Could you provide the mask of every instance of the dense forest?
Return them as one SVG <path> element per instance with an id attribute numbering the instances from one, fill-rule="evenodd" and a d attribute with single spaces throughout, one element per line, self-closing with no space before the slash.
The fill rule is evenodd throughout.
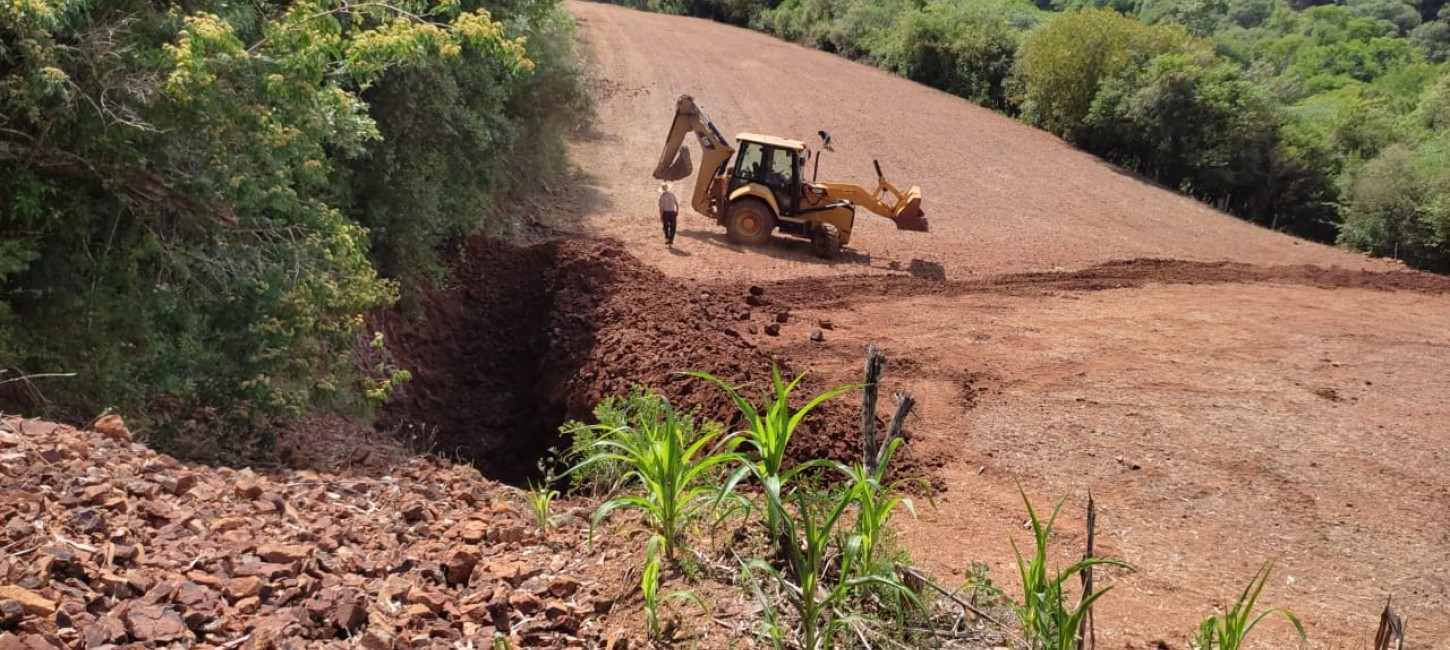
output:
<path id="1" fill-rule="evenodd" d="M 1349 0 L 1332 4 L 1298 0 L 872 0 L 620 0 L 638 8 L 700 16 L 738 24 L 871 63 L 1046 129 L 1087 151 L 1245 219 L 1314 240 L 1399 258 L 1414 267 L 1450 272 L 1450 51 L 1450 5 L 1443 0 Z"/>
<path id="2" fill-rule="evenodd" d="M 572 47 L 572 21 L 558 0 L 394 0 L 388 3 L 347 0 L 163 1 L 18 0 L 0 4 L 0 370 L 1 407 L 83 421 L 107 406 L 137 417 L 163 443 L 181 422 L 202 422 L 213 435 L 241 435 L 318 404 L 365 407 L 404 377 L 396 368 L 359 363 L 353 353 L 371 341 L 361 327 L 367 311 L 405 298 L 439 273 L 438 250 L 485 225 L 510 193 L 565 164 L 564 136 L 587 105 Z"/>

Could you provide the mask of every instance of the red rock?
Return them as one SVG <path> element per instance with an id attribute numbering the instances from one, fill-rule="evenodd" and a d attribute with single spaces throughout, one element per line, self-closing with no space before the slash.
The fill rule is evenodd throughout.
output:
<path id="1" fill-rule="evenodd" d="M 19 601 L 13 600 L 0 600 L 0 630 L 5 630 L 14 629 L 21 621 L 25 614 L 25 608 Z"/>
<path id="2" fill-rule="evenodd" d="M 238 612 L 244 614 L 252 614 L 258 611 L 260 607 L 260 599 L 255 596 L 251 596 L 238 599 L 233 608 Z"/>
<path id="3" fill-rule="evenodd" d="M 130 597 L 133 593 L 132 587 L 126 578 L 107 572 L 103 572 L 99 578 L 100 585 L 104 594 L 110 597 L 122 600 Z"/>
<path id="4" fill-rule="evenodd" d="M 364 605 L 354 602 L 343 602 L 333 606 L 329 613 L 329 620 L 338 628 L 349 632 L 356 631 L 368 622 L 369 615 Z"/>
<path id="5" fill-rule="evenodd" d="M 131 637 L 138 641 L 155 643 L 162 642 L 188 641 L 194 638 L 182 619 L 174 610 L 158 605 L 139 605 L 129 609 L 125 616 L 126 627 Z"/>
<path id="6" fill-rule="evenodd" d="M 461 548 L 450 553 L 444 563 L 444 571 L 449 585 L 467 585 L 480 558 L 476 549 L 468 548 Z"/>
<path id="7" fill-rule="evenodd" d="M 393 635 L 383 630 L 370 629 L 359 641 L 359 645 L 365 650 L 392 650 L 393 646 Z"/>
<path id="8" fill-rule="evenodd" d="M 222 533 L 246 527 L 250 525 L 250 521 L 242 517 L 224 517 L 214 521 L 211 526 L 212 531 L 218 533 Z"/>
<path id="9" fill-rule="evenodd" d="M 580 585 L 579 581 L 572 577 L 565 575 L 561 575 L 555 577 L 548 587 L 548 592 L 552 595 L 558 598 L 567 598 L 573 595 L 578 589 Z"/>
<path id="10" fill-rule="evenodd" d="M 194 570 L 187 573 L 186 576 L 191 581 L 203 586 L 218 590 L 224 586 L 225 582 L 221 577 L 199 570 Z"/>
<path id="11" fill-rule="evenodd" d="M 7 600 L 17 601 L 23 608 L 26 614 L 41 617 L 49 617 L 56 612 L 56 603 L 36 593 L 21 587 L 13 585 L 0 586 L 0 601 Z"/>
<path id="12" fill-rule="evenodd" d="M 85 630 L 84 637 L 87 649 L 107 644 L 123 642 L 127 636 L 127 630 L 123 621 L 113 615 L 109 615 L 99 619 Z"/>
<path id="13" fill-rule="evenodd" d="M 517 587 L 526 581 L 538 575 L 542 572 L 540 568 L 514 560 L 495 560 L 489 564 L 487 571 L 490 575 L 507 582 L 512 586 Z"/>
<path id="14" fill-rule="evenodd" d="M 419 589 L 412 592 L 409 596 L 408 601 L 412 604 L 421 604 L 428 608 L 429 611 L 435 614 L 442 612 L 444 604 L 448 602 L 448 598 L 435 592 Z"/>
<path id="15" fill-rule="evenodd" d="M 126 563 L 135 560 L 138 554 L 138 550 L 135 546 L 123 544 L 115 544 L 113 548 L 112 556 L 115 561 Z"/>
<path id="16" fill-rule="evenodd" d="M 252 562 L 235 567 L 232 575 L 241 577 L 252 576 L 258 576 L 270 580 L 276 580 L 293 575 L 294 569 L 288 565 L 260 562 Z"/>
<path id="17" fill-rule="evenodd" d="M 122 418 L 115 414 L 107 414 L 98 418 L 89 428 L 107 438 L 118 442 L 129 443 L 133 440 L 132 435 Z"/>
<path id="18" fill-rule="evenodd" d="M 236 602 L 246 598 L 259 595 L 263 584 L 261 579 L 255 576 L 244 576 L 231 579 L 224 588 L 224 594 L 231 602 Z"/>
<path id="19" fill-rule="evenodd" d="M 508 602 L 511 607 L 520 612 L 527 615 L 537 612 L 543 605 L 536 596 L 523 591 L 514 591 L 508 598 Z"/>
<path id="20" fill-rule="evenodd" d="M 311 547 L 302 545 L 265 544 L 257 549 L 256 555 L 268 563 L 287 564 L 298 561 L 307 557 L 311 554 Z"/>
<path id="21" fill-rule="evenodd" d="M 486 538 L 488 534 L 488 524 L 482 521 L 471 519 L 458 524 L 453 531 L 465 542 L 471 544 L 477 544 Z"/>

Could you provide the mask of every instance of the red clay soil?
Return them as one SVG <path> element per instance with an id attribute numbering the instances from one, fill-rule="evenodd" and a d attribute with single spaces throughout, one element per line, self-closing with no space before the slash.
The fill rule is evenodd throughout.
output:
<path id="1" fill-rule="evenodd" d="M 724 392 L 709 383 L 679 374 L 687 370 L 703 370 L 745 390 L 747 397 L 762 401 L 769 387 L 772 357 L 757 349 L 757 343 L 778 319 L 791 320 L 788 310 L 772 305 L 772 296 L 751 296 L 745 288 L 731 295 L 716 295 L 689 281 L 673 279 L 637 261 L 616 242 L 566 239 L 524 247 L 481 237 L 470 241 L 454 267 L 453 287 L 425 298 L 416 320 L 392 311 L 377 318 L 396 362 L 414 375 L 383 410 L 381 425 L 402 432 L 435 429 L 437 449 L 469 459 L 491 478 L 518 483 L 535 473 L 537 460 L 558 441 L 558 426 L 568 419 L 590 420 L 592 409 L 605 397 L 624 394 L 639 384 L 658 392 L 676 405 L 699 410 L 700 416 L 739 427 L 741 416 Z M 858 457 L 859 408 L 853 397 L 844 396 L 822 406 L 803 422 L 791 449 L 793 459 L 824 458 L 849 461 Z M 809 375 L 796 393 L 795 407 L 826 387 Z M 897 465 L 898 471 L 914 471 L 912 454 L 905 452 Z M 788 359 L 778 359 L 783 374 L 793 372 Z M 799 345 L 812 344 L 803 334 Z"/>

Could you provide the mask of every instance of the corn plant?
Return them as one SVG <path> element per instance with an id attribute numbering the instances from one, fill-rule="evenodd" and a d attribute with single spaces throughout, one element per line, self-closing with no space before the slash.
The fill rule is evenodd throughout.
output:
<path id="1" fill-rule="evenodd" d="M 549 512 L 552 501 L 559 496 L 559 492 L 548 487 L 548 481 L 536 484 L 533 480 L 529 480 L 529 489 L 526 494 L 536 523 L 541 530 L 548 531 L 552 526 L 552 519 Z"/>
<path id="2" fill-rule="evenodd" d="M 1307 638 L 1300 622 L 1288 609 L 1274 608 L 1264 611 L 1250 620 L 1255 605 L 1272 569 L 1274 562 L 1270 561 L 1253 577 L 1234 605 L 1223 617 L 1211 616 L 1202 621 L 1194 645 L 1200 650 L 1239 650 L 1248 634 L 1264 619 L 1275 613 L 1281 614 L 1293 624 L 1302 641 Z"/>
<path id="3" fill-rule="evenodd" d="M 757 409 L 734 388 L 714 376 L 704 372 L 690 371 L 686 375 L 709 381 L 722 388 L 736 405 L 746 419 L 745 442 L 756 451 L 754 457 L 745 467 L 760 481 L 773 478 L 779 483 L 786 482 L 794 472 L 806 468 L 798 468 L 790 474 L 782 474 L 787 448 L 795 430 L 806 415 L 829 399 L 859 387 L 854 385 L 836 388 L 825 392 L 808 401 L 800 410 L 791 411 L 788 399 L 805 375 L 801 374 L 788 383 L 784 381 L 777 366 L 771 366 L 774 391 L 773 401 L 766 404 L 763 411 Z M 776 538 L 779 520 L 775 511 L 767 508 L 767 527 L 771 537 Z"/>
<path id="4" fill-rule="evenodd" d="M 693 592 L 683 590 L 668 593 L 662 597 L 659 595 L 661 567 L 660 551 L 665 541 L 663 536 L 656 534 L 651 537 L 647 547 L 647 560 L 641 575 L 641 591 L 647 622 L 648 631 L 651 639 L 658 640 L 660 636 L 660 629 L 658 612 L 661 601 L 676 600 L 686 600 L 695 604 L 708 615 L 708 606 Z"/>
<path id="5" fill-rule="evenodd" d="M 636 386 L 627 396 L 609 396 L 599 403 L 592 412 L 597 425 L 590 425 L 576 421 L 565 422 L 559 430 L 570 442 L 570 447 L 562 457 L 570 463 L 585 458 L 594 450 L 594 443 L 599 439 L 620 431 L 628 431 L 633 425 L 661 420 L 667 405 L 662 397 Z M 577 491 L 586 489 L 595 497 L 610 496 L 621 489 L 627 467 L 620 461 L 595 462 L 569 475 L 570 488 Z"/>
<path id="6" fill-rule="evenodd" d="M 880 460 L 874 472 L 858 464 L 844 469 L 849 479 L 848 486 L 857 514 L 855 531 L 862 539 L 863 567 L 874 567 L 876 563 L 875 553 L 886 531 L 889 518 L 898 506 L 904 506 L 915 519 L 916 513 L 912 500 L 905 497 L 889 496 L 908 481 L 898 481 L 884 485 L 884 476 L 890 460 L 903 441 L 898 438 L 891 441 L 881 455 Z M 924 481 L 913 481 L 927 488 Z"/>
<path id="7" fill-rule="evenodd" d="M 1064 585 L 1085 569 L 1098 565 L 1110 565 L 1135 570 L 1132 566 L 1122 561 L 1103 558 L 1088 558 L 1076 563 L 1054 575 L 1049 575 L 1047 568 L 1047 549 L 1050 532 L 1065 500 L 1059 501 L 1050 518 L 1045 524 L 1041 521 L 1021 486 L 1036 544 L 1036 551 L 1030 560 L 1024 558 L 1014 540 L 1012 544 L 1023 586 L 1023 603 L 1014 605 L 1030 650 L 1076 650 L 1082 621 L 1097 600 L 1111 589 L 1110 587 L 1085 595 L 1076 608 L 1068 609 Z"/>
<path id="8" fill-rule="evenodd" d="M 847 489 L 823 503 L 802 492 L 783 495 L 781 477 L 765 476 L 763 480 L 766 506 L 781 524 L 783 571 L 757 558 L 747 563 L 744 572 L 763 574 L 775 582 L 800 621 L 799 644 L 803 650 L 822 650 L 832 647 L 839 631 L 845 624 L 866 621 L 861 615 L 848 613 L 851 597 L 867 587 L 874 587 L 903 597 L 924 610 L 924 605 L 912 591 L 893 576 L 864 570 L 866 542 L 858 531 L 848 529 L 842 517 L 858 502 L 859 490 Z M 802 466 L 834 467 L 850 476 L 850 471 L 840 464 L 812 460 Z M 770 638 L 780 648 L 781 636 L 777 633 Z"/>
<path id="9" fill-rule="evenodd" d="M 630 494 L 618 496 L 602 504 L 593 515 L 591 529 L 616 509 L 637 509 L 642 511 L 649 526 L 661 537 L 665 556 L 673 561 L 689 519 L 696 514 L 704 496 L 712 492 L 729 491 L 731 486 L 719 487 L 710 484 L 711 469 L 736 461 L 737 455 L 728 450 L 728 438 L 718 433 L 704 433 L 693 440 L 687 440 L 687 428 L 682 426 L 672 409 L 665 407 L 660 419 L 622 426 L 596 439 L 592 444 L 590 456 L 568 471 L 572 472 L 600 463 L 620 462 L 626 469 L 624 481 L 636 481 L 645 490 L 643 495 Z M 716 450 L 727 449 L 711 455 L 702 454 L 706 447 L 717 440 Z"/>

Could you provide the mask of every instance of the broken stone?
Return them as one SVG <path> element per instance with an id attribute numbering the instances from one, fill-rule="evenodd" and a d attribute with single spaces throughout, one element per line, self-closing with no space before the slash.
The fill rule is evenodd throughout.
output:
<path id="1" fill-rule="evenodd" d="M 369 616 L 365 607 L 355 602 L 344 602 L 334 605 L 329 613 L 329 619 L 338 629 L 350 632 L 356 631 L 368 622 Z"/>
<path id="2" fill-rule="evenodd" d="M 561 575 L 555 577 L 548 587 L 548 592 L 555 597 L 560 598 L 567 598 L 571 596 L 578 590 L 580 583 L 577 579 L 566 575 Z"/>
<path id="3" fill-rule="evenodd" d="M 776 314 L 774 320 L 778 323 L 787 323 L 790 316 L 788 311 L 784 311 Z"/>
<path id="4" fill-rule="evenodd" d="M 70 518 L 70 525 L 73 530 L 85 535 L 91 535 L 101 531 L 104 526 L 104 518 L 94 510 L 89 508 L 84 508 L 73 513 Z"/>
<path id="5" fill-rule="evenodd" d="M 538 611 L 542 606 L 540 600 L 535 596 L 526 592 L 520 591 L 516 591 L 509 595 L 508 601 L 509 605 L 518 611 L 526 615 L 532 614 Z"/>
<path id="6" fill-rule="evenodd" d="M 106 414 L 97 419 L 90 428 L 94 431 L 109 439 L 124 443 L 132 442 L 132 435 L 121 417 L 115 414 Z"/>
<path id="7" fill-rule="evenodd" d="M 393 636 L 386 631 L 374 629 L 370 629 L 359 641 L 359 645 L 366 650 L 391 650 L 393 647 Z"/>
<path id="8" fill-rule="evenodd" d="M 115 561 L 124 563 L 128 563 L 136 559 L 138 552 L 137 547 L 131 545 L 121 544 L 116 544 L 113 548 L 112 556 Z"/>
<path id="9" fill-rule="evenodd" d="M 140 642 L 162 643 L 193 639 L 193 635 L 182 619 L 174 610 L 158 605 L 142 605 L 131 607 L 125 614 L 126 627 L 131 637 Z"/>
<path id="10" fill-rule="evenodd" d="M 0 630 L 13 630 L 21 621 L 26 612 L 24 605 L 20 601 L 14 600 L 0 600 Z"/>
<path id="11" fill-rule="evenodd" d="M 764 330 L 767 335 L 772 336 L 778 336 L 781 329 L 779 323 L 769 323 L 764 326 Z"/>
<path id="12" fill-rule="evenodd" d="M 834 329 L 834 325 L 832 321 L 823 319 L 818 321 L 818 325 L 821 329 L 826 330 L 830 330 Z"/>
<path id="13" fill-rule="evenodd" d="M 813 329 L 810 335 L 810 340 L 816 342 L 820 342 L 824 340 L 824 336 L 821 329 Z"/>
<path id="14" fill-rule="evenodd" d="M 479 561 L 479 555 L 475 550 L 467 548 L 453 550 L 444 562 L 444 572 L 449 586 L 468 584 L 475 567 Z"/>
<path id="15" fill-rule="evenodd" d="M 748 305 L 753 306 L 761 306 L 765 304 L 763 300 L 759 296 L 752 294 L 746 297 L 745 301 Z"/>
<path id="16" fill-rule="evenodd" d="M 261 579 L 255 576 L 244 576 L 231 579 L 224 588 L 224 593 L 229 601 L 236 602 L 246 598 L 259 595 L 262 587 L 262 583 Z"/>
<path id="17" fill-rule="evenodd" d="M 761 287 L 756 285 L 752 285 L 748 291 L 750 295 L 758 297 L 763 296 L 765 290 Z"/>
<path id="18" fill-rule="evenodd" d="M 10 600 L 18 602 L 22 607 L 25 613 L 34 616 L 48 618 L 56 612 L 56 603 L 34 592 L 16 585 L 5 585 L 0 587 L 0 601 Z"/>
<path id="19" fill-rule="evenodd" d="M 103 572 L 99 578 L 103 593 L 108 596 L 120 600 L 128 599 L 133 593 L 132 587 L 126 578 L 107 572 Z"/>
<path id="20" fill-rule="evenodd" d="M 127 636 L 127 630 L 123 621 L 113 615 L 109 615 L 101 618 L 87 628 L 84 635 L 87 648 L 96 648 L 107 644 L 123 642 Z"/>
<path id="21" fill-rule="evenodd" d="M 403 520 L 409 523 L 414 523 L 424 520 L 428 513 L 426 507 L 422 502 L 414 502 L 406 506 L 402 512 Z"/>
<path id="22" fill-rule="evenodd" d="M 265 544 L 257 549 L 256 555 L 268 563 L 285 564 L 290 564 L 310 556 L 311 549 L 305 546 L 297 545 Z"/>
<path id="23" fill-rule="evenodd" d="M 460 524 L 455 530 L 464 543 L 476 544 L 485 539 L 488 534 L 488 525 L 482 521 L 471 519 Z"/>

